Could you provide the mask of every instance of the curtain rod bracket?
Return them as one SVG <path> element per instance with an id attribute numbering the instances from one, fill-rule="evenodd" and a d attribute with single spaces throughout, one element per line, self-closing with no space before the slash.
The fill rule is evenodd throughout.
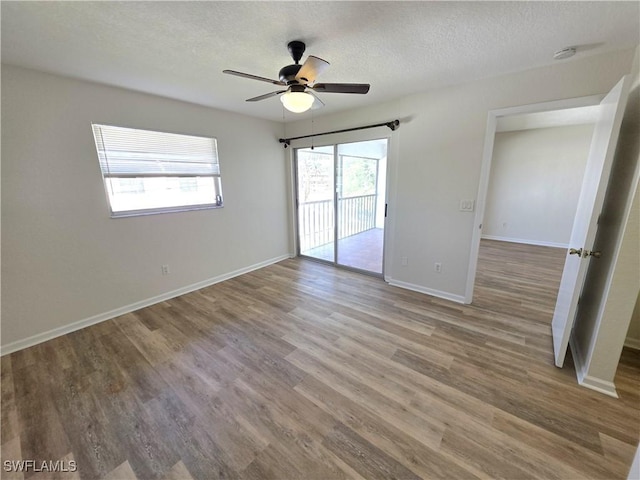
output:
<path id="1" fill-rule="evenodd" d="M 394 131 L 399 127 L 400 123 L 400 121 L 396 119 L 396 120 L 393 121 L 386 124 L 387 127 Z"/>
<path id="2" fill-rule="evenodd" d="M 332 131 L 314 134 L 295 137 L 287 138 L 280 138 L 278 142 L 284 144 L 284 148 L 291 146 L 291 141 L 301 139 L 308 138 L 312 138 L 318 136 L 334 134 L 354 131 L 385 126 L 394 131 L 399 127 L 400 121 L 397 119 L 393 121 L 377 124 Z"/>

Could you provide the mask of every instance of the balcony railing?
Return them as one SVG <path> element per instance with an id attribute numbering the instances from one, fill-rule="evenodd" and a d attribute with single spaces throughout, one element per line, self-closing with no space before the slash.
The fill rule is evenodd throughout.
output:
<path id="1" fill-rule="evenodd" d="M 319 201 L 300 203 L 298 217 L 299 223 L 300 247 L 302 252 L 334 241 L 334 209 L 332 200 Z M 377 194 L 340 198 L 338 200 L 338 239 L 340 239 L 375 228 L 376 218 Z"/>

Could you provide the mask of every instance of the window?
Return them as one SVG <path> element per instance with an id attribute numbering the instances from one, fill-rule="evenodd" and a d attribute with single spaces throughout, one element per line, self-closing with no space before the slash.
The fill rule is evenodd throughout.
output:
<path id="1" fill-rule="evenodd" d="M 221 207 L 223 204 L 216 138 L 210 138 L 94 124 L 92 126 L 103 179 L 113 217 Z"/>

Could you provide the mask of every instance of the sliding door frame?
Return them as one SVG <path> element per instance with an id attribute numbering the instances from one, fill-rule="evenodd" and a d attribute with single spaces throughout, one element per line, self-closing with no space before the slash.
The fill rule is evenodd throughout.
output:
<path id="1" fill-rule="evenodd" d="M 384 279 L 386 260 L 387 232 L 387 222 L 386 207 L 384 218 L 381 272 L 376 272 L 338 263 L 339 253 L 338 209 L 339 211 L 337 182 L 338 178 L 338 150 L 340 145 L 382 140 L 386 140 L 386 155 L 387 161 L 385 175 L 385 206 L 388 205 L 390 161 L 389 163 L 391 137 L 386 135 L 368 138 L 331 142 L 313 146 L 318 148 L 331 146 L 333 150 L 333 261 L 302 254 L 301 249 L 299 215 L 299 195 L 298 154 L 300 150 L 312 148 L 312 145 L 301 145 L 292 148 L 293 203 L 294 207 L 293 223 L 295 232 L 295 254 L 300 257 L 321 263 L 367 275 L 378 277 Z M 376 167 L 376 195 L 379 194 L 378 181 L 380 171 L 378 159 Z"/>

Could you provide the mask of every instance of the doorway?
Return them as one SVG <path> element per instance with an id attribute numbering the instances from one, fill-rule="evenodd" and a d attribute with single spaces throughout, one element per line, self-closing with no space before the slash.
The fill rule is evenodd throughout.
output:
<path id="1" fill-rule="evenodd" d="M 510 236 L 518 238 L 516 243 L 565 248 L 564 242 L 555 239 L 546 243 L 534 242 L 526 242 L 536 236 L 529 236 L 523 229 L 526 225 L 522 226 L 517 234 L 513 232 L 512 227 L 517 227 L 509 220 L 504 220 L 495 214 L 493 219 L 486 214 L 492 191 L 490 186 L 497 135 L 511 131 L 558 127 L 573 125 L 584 125 L 594 122 L 603 96 L 596 95 L 545 103 L 506 108 L 489 112 L 484 148 L 482 169 L 476 207 L 475 223 L 465 298 L 465 303 L 472 303 L 478 270 L 481 239 L 502 241 Z M 512 199 L 522 194 L 522 189 L 516 189 L 512 194 Z M 486 220 L 493 223 L 489 228 L 495 230 L 489 233 L 485 227 Z M 544 185 L 539 185 L 538 192 L 546 194 Z"/>
<path id="2" fill-rule="evenodd" d="M 602 209 L 629 90 L 629 76 L 624 76 L 599 103 L 582 184 L 569 240 L 571 247 L 566 255 L 552 321 L 552 330 L 555 366 L 563 367 L 565 357 L 578 307 L 578 303 L 591 257 L 599 259 L 602 255 L 595 244 L 598 227 L 598 217 Z M 479 207 L 476 213 L 476 220 L 482 222 L 485 212 L 490 170 L 493 156 L 496 130 L 499 118 L 508 115 L 530 113 L 544 116 L 554 110 L 581 107 L 588 105 L 584 98 L 520 107 L 489 112 L 486 139 L 478 201 Z M 483 224 L 479 223 L 474 235 L 470 267 L 466 301 L 471 301 L 478 257 L 478 250 Z M 579 383 L 583 383 L 580 372 L 578 374 Z M 548 108 L 555 103 L 556 108 Z M 576 357 L 582 358 L 579 352 Z"/>
<path id="3" fill-rule="evenodd" d="M 599 106 L 594 106 L 532 114 L 506 115 L 498 118 L 493 139 L 493 149 L 483 220 L 474 290 L 474 306 L 483 307 L 493 303 L 493 292 L 497 289 L 514 300 L 503 313 L 526 319 L 539 327 L 551 324 L 574 220 Z M 548 342 L 547 335 L 541 335 L 537 340 Z"/>
<path id="4" fill-rule="evenodd" d="M 382 276 L 384 271 L 384 237 L 386 206 L 387 138 L 366 141 L 295 149 L 294 157 L 296 177 L 296 188 L 298 255 L 375 275 Z"/>

